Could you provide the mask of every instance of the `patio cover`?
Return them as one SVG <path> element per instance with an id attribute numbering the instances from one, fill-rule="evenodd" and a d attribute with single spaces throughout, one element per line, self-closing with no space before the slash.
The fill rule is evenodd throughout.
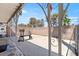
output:
<path id="1" fill-rule="evenodd" d="M 9 22 L 14 15 L 15 15 L 22 5 L 21 3 L 0 3 L 0 22 L 5 22 L 3 23 Z"/>

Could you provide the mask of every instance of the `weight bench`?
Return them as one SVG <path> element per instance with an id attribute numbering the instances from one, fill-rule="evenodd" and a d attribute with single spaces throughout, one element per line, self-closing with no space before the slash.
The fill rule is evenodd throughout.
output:
<path id="1" fill-rule="evenodd" d="M 30 30 L 26 35 L 24 35 L 24 30 L 20 30 L 20 34 L 18 42 L 23 41 L 24 43 L 24 36 L 30 36 L 29 37 L 29 39 L 33 39 L 32 38 Z"/>
<path id="2" fill-rule="evenodd" d="M 23 35 L 25 36 L 29 36 L 29 39 L 32 39 L 32 36 L 28 34 L 29 35 Z"/>

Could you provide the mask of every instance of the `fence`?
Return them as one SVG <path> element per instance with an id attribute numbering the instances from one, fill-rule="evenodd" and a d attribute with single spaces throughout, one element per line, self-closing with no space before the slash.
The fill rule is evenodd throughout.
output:
<path id="1" fill-rule="evenodd" d="M 48 34 L 48 27 L 41 27 L 33 28 L 23 27 L 25 30 L 25 34 L 30 30 L 32 34 L 37 35 L 42 35 L 47 36 Z M 74 26 L 69 26 L 71 27 L 62 27 L 62 38 L 65 39 L 72 39 L 73 37 L 72 36 L 74 32 Z M 55 28 L 51 28 L 51 31 L 52 37 L 58 37 L 58 27 L 53 27 Z M 18 33 L 17 31 L 18 34 L 16 35 L 19 35 L 19 29 L 23 28 L 22 27 L 18 27 Z"/>

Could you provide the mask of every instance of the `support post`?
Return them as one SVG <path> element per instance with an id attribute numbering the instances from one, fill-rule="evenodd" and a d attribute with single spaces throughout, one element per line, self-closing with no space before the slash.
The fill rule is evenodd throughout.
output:
<path id="1" fill-rule="evenodd" d="M 16 15 L 16 36 L 17 34 L 17 28 L 18 24 L 17 26 L 19 15 Z"/>
<path id="2" fill-rule="evenodd" d="M 51 23 L 50 12 L 50 3 L 48 3 L 48 55 L 51 56 Z"/>
<path id="3" fill-rule="evenodd" d="M 61 31 L 62 25 L 63 13 L 63 3 L 59 3 L 58 6 L 59 13 L 58 22 L 59 23 L 58 28 L 58 55 L 61 56 L 62 54 L 62 40 L 61 33 L 62 35 Z"/>

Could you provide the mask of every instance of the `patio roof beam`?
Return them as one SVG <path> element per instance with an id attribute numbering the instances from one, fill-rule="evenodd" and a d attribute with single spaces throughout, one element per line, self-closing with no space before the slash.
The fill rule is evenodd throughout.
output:
<path id="1" fill-rule="evenodd" d="M 15 15 L 18 11 L 19 9 L 20 11 L 21 6 L 22 8 L 23 3 L 20 3 L 20 7 L 19 5 L 18 7 L 11 16 L 7 22 L 8 23 L 12 18 L 12 17 L 16 16 Z"/>

